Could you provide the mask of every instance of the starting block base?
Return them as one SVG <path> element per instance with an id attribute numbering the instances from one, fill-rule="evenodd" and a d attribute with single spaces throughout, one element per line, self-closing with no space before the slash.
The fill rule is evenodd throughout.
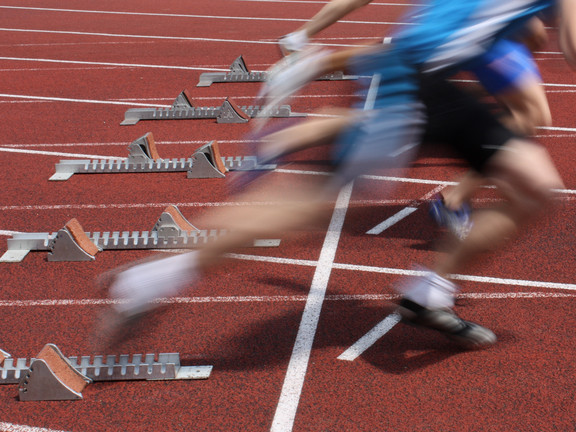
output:
<path id="1" fill-rule="evenodd" d="M 48 261 L 63 261 L 67 262 L 84 261 L 94 261 L 96 254 L 104 250 L 131 250 L 144 249 L 148 250 L 171 249 L 195 249 L 228 233 L 225 229 L 219 229 L 199 230 L 186 220 L 176 206 L 168 206 L 150 231 L 116 232 L 85 232 L 77 220 L 73 219 L 56 233 L 17 233 L 7 240 L 8 249 L 0 258 L 0 262 L 21 262 L 30 251 L 48 251 Z M 245 247 L 279 247 L 281 239 L 255 239 Z"/>
<path id="2" fill-rule="evenodd" d="M 212 365 L 190 366 L 181 366 L 179 353 L 167 353 L 139 355 L 99 356 L 65 357 L 55 345 L 47 344 L 36 358 L 30 360 L 24 359 L 13 359 L 7 356 L 0 367 L 0 384 L 18 384 L 19 401 L 35 401 L 78 400 L 83 398 L 82 391 L 89 384 L 102 381 L 126 381 L 137 380 L 156 381 L 208 379 L 212 371 Z"/>
<path id="3" fill-rule="evenodd" d="M 268 76 L 268 72 L 264 71 L 250 71 L 241 55 L 231 64 L 229 72 L 209 72 L 201 74 L 197 87 L 206 87 L 210 86 L 214 83 L 236 83 L 259 82 L 263 82 L 267 80 Z M 355 80 L 359 78 L 358 76 L 350 75 L 344 75 L 342 72 L 338 71 L 317 78 L 316 81 L 334 81 Z"/>
<path id="4" fill-rule="evenodd" d="M 134 141 L 129 146 L 129 158 L 119 158 L 103 160 L 62 160 L 56 164 L 56 172 L 48 180 L 53 181 L 66 181 L 75 174 L 105 174 L 187 172 L 187 178 L 223 178 L 228 171 L 267 171 L 276 169 L 276 164 L 259 164 L 256 156 L 221 156 L 218 147 L 217 141 L 211 141 L 198 148 L 189 159 L 161 159 L 156 151 L 152 132 L 145 135 Z"/>
<path id="5" fill-rule="evenodd" d="M 126 111 L 124 120 L 119 124 L 124 125 L 135 125 L 141 120 L 180 120 L 203 119 L 214 119 L 219 123 L 245 123 L 256 116 L 260 116 L 263 107 L 259 106 L 240 106 L 227 97 L 220 107 L 197 107 L 193 106 L 186 90 L 184 90 L 176 99 L 171 107 L 148 108 L 131 108 Z M 291 117 L 306 117 L 305 113 L 292 113 L 290 105 L 282 105 L 272 108 L 266 110 L 266 117 L 282 118 Z"/>

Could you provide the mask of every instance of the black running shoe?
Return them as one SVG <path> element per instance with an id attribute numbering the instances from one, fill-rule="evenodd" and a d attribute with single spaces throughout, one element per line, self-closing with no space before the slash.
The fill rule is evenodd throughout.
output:
<path id="1" fill-rule="evenodd" d="M 479 349 L 486 348 L 495 344 L 497 340 L 496 335 L 490 330 L 475 323 L 461 319 L 450 309 L 428 309 L 410 300 L 403 298 L 399 304 L 399 311 L 404 321 L 410 324 L 424 327 L 438 331 L 465 349 Z"/>

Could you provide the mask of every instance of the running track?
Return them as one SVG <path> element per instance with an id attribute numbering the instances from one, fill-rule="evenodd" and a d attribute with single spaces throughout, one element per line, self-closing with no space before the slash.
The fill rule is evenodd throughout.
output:
<path id="1" fill-rule="evenodd" d="M 55 343 L 67 356 L 178 352 L 184 365 L 209 364 L 215 367 L 208 381 L 94 383 L 85 388 L 82 402 L 18 402 L 16 385 L 0 386 L 0 431 L 47 431 L 575 431 L 574 379 L 575 233 L 576 156 L 573 102 L 576 79 L 562 60 L 553 34 L 549 48 L 537 55 L 553 110 L 554 126 L 537 137 L 551 152 L 566 183 L 553 212 L 498 254 L 486 254 L 458 278 L 463 288 L 457 311 L 495 330 L 500 340 L 496 346 L 483 352 L 462 352 L 438 335 L 395 323 L 393 285 L 418 272 L 442 252 L 438 232 L 426 215 L 426 200 L 466 168 L 443 149 L 424 149 L 408 171 L 375 173 L 341 192 L 331 218 L 319 228 L 284 237 L 279 248 L 244 250 L 171 307 L 118 352 L 95 352 L 89 339 L 97 317 L 106 305 L 106 294 L 92 283 L 99 273 L 150 253 L 131 251 L 103 251 L 90 263 L 49 263 L 44 252 L 31 253 L 20 263 L 0 263 L 3 277 L 0 304 L 2 330 L 1 348 L 20 358 L 34 358 L 45 343 Z M 199 106 L 218 106 L 227 97 L 249 106 L 258 92 L 258 84 L 218 84 L 203 88 L 195 87 L 201 72 L 224 71 L 241 54 L 252 70 L 264 70 L 279 59 L 274 40 L 313 15 L 325 2 L 309 0 L 234 0 L 144 1 L 29 0 L 0 2 L 0 114 L 1 190 L 0 253 L 14 232 L 54 232 L 76 217 L 87 232 L 150 230 L 165 207 L 175 203 L 192 224 L 214 206 L 229 205 L 226 181 L 186 179 L 185 174 L 76 175 L 66 182 L 48 182 L 59 160 L 126 157 L 128 143 L 152 131 L 162 158 L 186 158 L 207 141 L 219 140 L 223 155 L 244 155 L 250 153 L 249 124 L 218 124 L 211 120 L 141 122 L 134 126 L 119 126 L 127 108 L 169 106 L 185 87 Z M 341 47 L 379 38 L 398 26 L 408 3 L 400 0 L 392 3 L 377 1 L 320 35 L 319 43 Z M 353 86 L 350 82 L 316 82 L 291 102 L 293 111 L 310 113 L 323 106 L 345 106 L 352 100 Z M 290 157 L 270 177 L 287 187 L 325 173 L 326 150 L 318 149 Z M 489 189 L 478 196 L 477 206 L 487 205 L 497 197 Z"/>

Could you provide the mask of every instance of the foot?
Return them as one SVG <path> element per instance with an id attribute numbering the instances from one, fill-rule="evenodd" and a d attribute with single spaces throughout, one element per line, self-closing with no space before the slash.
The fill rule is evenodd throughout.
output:
<path id="1" fill-rule="evenodd" d="M 112 307 L 101 316 L 97 328 L 97 338 L 107 341 L 115 341 L 129 337 L 128 332 L 139 322 L 159 307 L 166 303 L 164 299 L 174 297 L 192 284 L 198 277 L 195 252 L 185 254 L 175 255 L 171 257 L 140 262 L 132 266 L 125 267 L 120 270 L 109 272 L 104 279 L 110 283 L 109 291 Z"/>
<path id="2" fill-rule="evenodd" d="M 457 316 L 451 308 L 442 308 L 434 309 L 426 308 L 410 300 L 403 298 L 400 302 L 399 307 L 399 311 L 404 321 L 411 324 L 428 328 L 439 332 L 455 342 L 460 346 L 466 349 L 480 349 L 487 348 L 495 344 L 497 340 L 496 335 L 490 330 L 475 323 L 464 320 Z"/>
<path id="3" fill-rule="evenodd" d="M 283 56 L 287 56 L 295 52 L 303 50 L 309 42 L 306 32 L 301 30 L 283 36 L 279 39 L 278 44 L 281 52 Z"/>
<path id="4" fill-rule="evenodd" d="M 440 226 L 445 227 L 459 239 L 461 240 L 467 237 L 472 227 L 471 214 L 471 210 L 468 204 L 464 203 L 461 207 L 455 210 L 449 208 L 441 195 L 437 195 L 431 202 L 429 212 L 434 221 Z"/>

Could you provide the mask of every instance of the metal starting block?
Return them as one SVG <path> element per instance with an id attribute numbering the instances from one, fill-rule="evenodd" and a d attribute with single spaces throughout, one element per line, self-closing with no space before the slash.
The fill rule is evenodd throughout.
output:
<path id="1" fill-rule="evenodd" d="M 62 160 L 54 166 L 56 171 L 48 180 L 53 181 L 64 181 L 77 174 L 144 173 L 181 172 L 187 172 L 187 178 L 224 178 L 227 171 L 275 170 L 276 165 L 272 164 L 260 165 L 256 156 L 233 156 L 221 157 L 217 141 L 211 141 L 197 149 L 190 159 L 160 159 L 152 133 L 148 133 L 131 143 L 128 148 L 129 152 L 128 158 L 123 158 L 103 160 Z"/>
<path id="2" fill-rule="evenodd" d="M 248 68 L 242 56 L 238 56 L 231 65 L 229 72 L 212 72 L 202 73 L 197 87 L 207 87 L 214 83 L 226 83 L 233 82 L 237 83 L 254 82 L 263 82 L 267 80 L 268 72 L 264 71 L 257 71 L 251 72 Z M 358 79 L 358 76 L 349 75 L 345 75 L 341 72 L 335 72 L 321 76 L 315 80 L 317 81 L 333 81 L 354 80 Z"/>
<path id="3" fill-rule="evenodd" d="M 69 360 L 65 358 L 58 348 L 52 344 L 46 344 L 36 359 L 32 359 L 28 368 L 24 370 L 18 370 L 18 375 L 21 375 L 19 381 L 19 401 L 56 400 L 73 400 L 82 399 L 82 391 L 92 380 L 75 369 L 72 365 Z M 19 364 L 26 364 L 25 360 Z"/>
<path id="4" fill-rule="evenodd" d="M 101 381 L 120 381 L 143 380 L 151 381 L 168 380 L 184 380 L 209 379 L 213 366 L 181 366 L 179 353 L 173 353 L 123 355 L 69 357 L 67 359 L 54 344 L 46 344 L 37 357 L 30 360 L 23 358 L 16 359 L 6 358 L 0 370 L 0 384 L 19 384 L 19 397 L 20 401 L 57 400 L 73 400 L 82 399 L 82 390 L 90 383 Z"/>
<path id="5" fill-rule="evenodd" d="M 199 230 L 187 221 L 175 206 L 168 206 L 154 226 L 152 231 L 98 232 L 91 233 L 85 232 L 77 220 L 72 218 L 62 229 L 55 233 L 19 233 L 7 240 L 8 249 L 0 258 L 0 262 L 21 262 L 30 251 L 48 251 L 48 261 L 64 262 L 93 261 L 97 253 L 104 250 L 165 249 L 193 249 L 201 246 L 227 233 L 226 230 L 213 229 L 209 230 Z M 278 247 L 281 239 L 256 239 L 248 247 Z"/>
<path id="6" fill-rule="evenodd" d="M 239 106 L 228 97 L 220 107 L 195 107 L 192 103 L 187 90 L 183 90 L 176 99 L 171 107 L 165 108 L 131 108 L 125 112 L 125 118 L 120 125 L 133 125 L 137 123 L 141 120 L 173 120 L 196 119 L 216 119 L 218 123 L 246 123 L 252 118 L 260 115 L 263 107 L 257 106 Z M 266 117 L 276 118 L 299 117 L 306 117 L 305 113 L 292 113 L 290 105 L 281 105 L 277 107 L 266 110 Z"/>

